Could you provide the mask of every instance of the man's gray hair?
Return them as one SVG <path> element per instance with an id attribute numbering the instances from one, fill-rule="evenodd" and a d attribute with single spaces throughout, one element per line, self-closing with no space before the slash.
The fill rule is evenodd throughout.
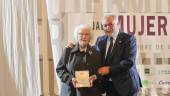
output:
<path id="1" fill-rule="evenodd" d="M 74 30 L 74 38 L 76 41 L 77 43 L 78 39 L 78 33 L 79 33 L 81 29 L 88 29 L 90 34 L 89 33 L 90 37 L 90 41 L 92 39 L 93 35 L 91 26 L 86 24 L 82 24 L 77 26 L 76 27 Z"/>
<path id="2" fill-rule="evenodd" d="M 112 13 L 107 13 L 109 14 L 104 14 L 103 19 L 104 20 L 109 17 L 112 17 L 114 20 L 113 24 L 114 22 L 114 28 L 115 30 L 113 31 L 118 32 L 119 32 L 119 27 L 120 27 L 119 23 L 118 16 L 117 16 Z M 103 21 L 102 22 L 103 24 Z"/>

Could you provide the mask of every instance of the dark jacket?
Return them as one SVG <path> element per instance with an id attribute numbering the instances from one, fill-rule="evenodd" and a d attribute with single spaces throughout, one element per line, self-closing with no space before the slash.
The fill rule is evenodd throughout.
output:
<path id="1" fill-rule="evenodd" d="M 101 63 L 101 57 L 99 52 L 94 48 L 88 45 L 85 53 L 79 51 L 79 46 L 77 43 L 76 46 L 72 48 L 66 48 L 63 53 L 61 59 L 60 59 L 56 69 L 57 74 L 63 83 L 61 90 L 61 95 L 59 96 L 76 96 L 75 93 L 75 89 L 73 87 L 71 79 L 75 76 L 74 75 L 75 71 L 82 70 L 89 70 L 89 75 L 92 75 L 97 74 L 97 69 L 100 67 Z"/>
<path id="2" fill-rule="evenodd" d="M 112 51 L 111 55 L 109 59 L 109 63 L 108 64 L 104 64 L 106 47 L 107 41 L 107 36 L 105 35 L 102 36 L 97 38 L 96 45 L 97 49 L 101 52 L 101 55 L 103 59 L 103 64 L 107 66 L 110 66 L 110 74 L 108 75 L 112 80 L 113 84 L 118 92 L 120 94 L 123 96 L 128 96 L 127 94 L 138 91 L 142 85 L 141 84 L 140 78 L 136 68 L 135 62 L 137 49 L 136 46 L 136 40 L 134 36 L 133 35 L 129 35 L 125 33 L 121 32 L 120 32 L 117 37 L 114 45 Z"/>

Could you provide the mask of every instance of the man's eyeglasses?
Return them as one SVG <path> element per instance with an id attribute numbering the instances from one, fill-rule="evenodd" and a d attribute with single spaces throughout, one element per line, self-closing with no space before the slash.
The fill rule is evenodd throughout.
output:
<path id="1" fill-rule="evenodd" d="M 104 27 L 110 26 L 114 26 L 113 25 L 112 23 L 107 23 L 109 24 L 103 24 Z"/>

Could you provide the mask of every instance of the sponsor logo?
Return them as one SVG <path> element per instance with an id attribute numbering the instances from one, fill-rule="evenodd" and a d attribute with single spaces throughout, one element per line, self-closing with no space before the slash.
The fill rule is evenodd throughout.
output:
<path id="1" fill-rule="evenodd" d="M 158 70 L 158 75 L 170 75 L 170 69 L 160 69 L 162 70 Z"/>
<path id="2" fill-rule="evenodd" d="M 170 86 L 170 81 L 161 80 L 157 83 L 160 85 L 165 85 L 163 86 L 167 85 Z"/>
<path id="3" fill-rule="evenodd" d="M 147 80 L 142 80 L 142 83 L 143 87 L 148 87 L 149 83 L 149 81 Z"/>

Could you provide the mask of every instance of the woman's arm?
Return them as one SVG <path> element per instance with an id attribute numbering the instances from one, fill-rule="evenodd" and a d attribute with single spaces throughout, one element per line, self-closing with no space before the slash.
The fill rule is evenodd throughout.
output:
<path id="1" fill-rule="evenodd" d="M 69 59 L 71 48 L 65 48 L 65 49 L 58 63 L 56 70 L 57 74 L 62 82 L 70 84 L 69 83 L 71 82 L 72 78 L 72 76 L 68 71 L 66 67 L 67 64 Z"/>

